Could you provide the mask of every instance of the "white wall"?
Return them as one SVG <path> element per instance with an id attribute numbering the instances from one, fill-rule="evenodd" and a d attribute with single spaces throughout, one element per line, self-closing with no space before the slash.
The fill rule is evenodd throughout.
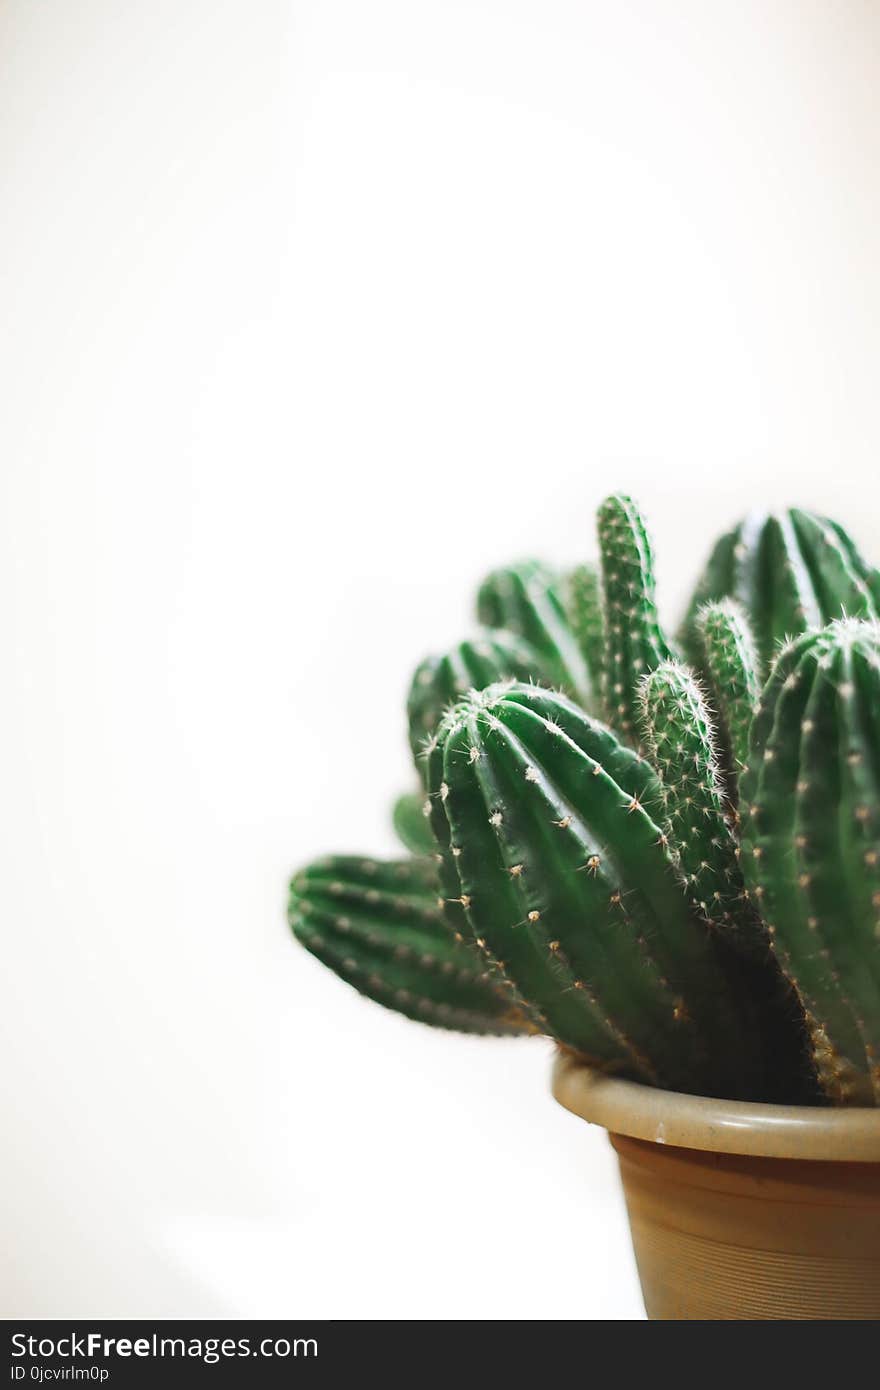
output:
<path id="1" fill-rule="evenodd" d="M 826 507 L 880 551 L 877 407 L 880 15 L 864 3 L 494 2 L 219 0 L 7 0 L 0 8 L 0 273 L 3 918 L 6 940 L 4 1112 L 10 1151 L 3 1183 L 6 1315 L 639 1317 L 641 1308 L 607 1143 L 549 1101 L 543 1045 L 479 1043 L 430 1033 L 360 1001 L 290 943 L 282 917 L 288 871 L 323 849 L 392 850 L 385 807 L 407 778 L 401 702 L 414 661 L 467 626 L 472 584 L 490 563 L 532 551 L 567 562 L 592 548 L 591 512 L 606 489 L 631 487 L 655 520 L 663 600 L 672 614 L 714 531 L 756 499 Z"/>

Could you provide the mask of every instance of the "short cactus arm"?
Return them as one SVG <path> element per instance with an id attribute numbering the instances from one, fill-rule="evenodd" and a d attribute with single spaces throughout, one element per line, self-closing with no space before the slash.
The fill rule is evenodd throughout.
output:
<path id="1" fill-rule="evenodd" d="M 591 675 L 566 611 L 563 580 L 550 568 L 535 560 L 527 560 L 491 572 L 480 585 L 477 596 L 477 613 L 479 622 L 487 627 L 506 629 L 525 639 L 540 655 L 549 683 L 562 689 L 587 708 L 593 699 Z"/>
<path id="2" fill-rule="evenodd" d="M 719 774 L 712 722 L 701 688 L 689 669 L 675 662 L 666 662 L 644 678 L 640 690 L 645 740 L 648 752 L 664 783 L 671 836 L 679 852 L 681 869 L 688 895 L 702 917 L 739 945 L 764 948 L 763 938 L 745 900 L 744 886 L 738 862 L 737 842 L 725 808 L 724 788 Z"/>
<path id="3" fill-rule="evenodd" d="M 560 695 L 514 686 L 486 692 L 462 702 L 445 719 L 428 762 L 434 832 L 443 849 L 448 883 L 454 875 L 455 910 L 462 912 L 470 935 L 532 1007 L 534 1023 L 602 1066 L 660 1084 L 688 1090 L 714 1089 L 743 1094 L 755 1083 L 753 1043 L 706 934 L 682 894 L 664 831 L 647 807 L 662 807 L 662 790 L 646 762 L 616 741 L 608 759 L 610 733 Z"/>
<path id="4" fill-rule="evenodd" d="M 829 1100 L 839 1104 L 880 1104 L 880 951 L 877 928 L 880 905 L 880 770 L 876 743 L 880 689 L 880 637 L 874 623 L 847 621 L 802 635 L 783 650 L 766 685 L 752 731 L 748 770 L 742 781 L 742 863 L 749 890 L 759 903 L 780 963 L 798 991 L 807 1015 L 820 1082 Z"/>
<path id="5" fill-rule="evenodd" d="M 604 678 L 605 646 L 605 626 L 600 575 L 595 565 L 584 564 L 572 571 L 568 577 L 567 608 L 572 628 L 589 672 L 593 690 L 601 691 Z"/>
<path id="6" fill-rule="evenodd" d="M 292 879 L 288 915 L 295 937 L 338 976 L 372 999 L 415 1020 L 465 1032 L 507 1034 L 534 1031 L 523 1017 L 493 986 L 478 953 L 457 942 L 449 932 L 438 899 L 437 867 L 429 859 L 388 862 L 350 856 L 330 856 L 308 865 Z"/>
<path id="7" fill-rule="evenodd" d="M 644 520 L 633 500 L 621 493 L 607 498 L 598 512 L 598 532 L 601 558 L 603 605 L 605 618 L 606 650 L 603 687 L 606 719 L 628 740 L 637 744 L 639 736 L 638 684 L 643 675 L 674 655 L 661 629 L 656 606 L 653 550 Z"/>
<path id="8" fill-rule="evenodd" d="M 755 644 L 745 612 L 734 599 L 726 599 L 704 605 L 696 619 L 702 650 L 702 662 L 719 717 L 719 734 L 729 775 L 726 790 L 732 802 L 736 802 L 736 779 L 747 762 L 750 728 L 759 699 L 761 686 Z"/>
<path id="9" fill-rule="evenodd" d="M 392 809 L 392 820 L 395 831 L 402 844 L 414 855 L 429 855 L 435 852 L 436 848 L 428 817 L 430 809 L 423 793 L 405 793 L 398 797 Z"/>

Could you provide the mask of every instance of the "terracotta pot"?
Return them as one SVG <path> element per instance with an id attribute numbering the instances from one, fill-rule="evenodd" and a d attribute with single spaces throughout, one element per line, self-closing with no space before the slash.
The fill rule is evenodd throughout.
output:
<path id="1" fill-rule="evenodd" d="M 600 1075 L 571 1057 L 559 1054 L 553 1071 L 553 1095 L 569 1111 L 608 1130 L 618 1157 L 645 1306 L 650 1319 L 880 1319 L 880 1109 L 826 1109 L 724 1101 L 669 1092 Z"/>

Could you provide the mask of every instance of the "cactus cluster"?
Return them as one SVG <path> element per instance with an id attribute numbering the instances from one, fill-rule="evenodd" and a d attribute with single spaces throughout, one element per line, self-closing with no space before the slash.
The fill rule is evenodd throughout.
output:
<path id="1" fill-rule="evenodd" d="M 293 878 L 288 915 L 295 934 L 321 961 L 363 993 L 414 1019 L 467 1032 L 546 1035 L 596 1066 L 659 1087 L 722 1096 L 806 1103 L 880 1105 L 880 579 L 839 524 L 800 510 L 750 517 L 716 543 L 675 639 L 664 630 L 657 602 L 652 544 L 642 513 L 630 497 L 616 494 L 598 510 L 598 558 L 562 575 L 533 560 L 493 571 L 478 589 L 476 635 L 419 664 L 406 708 L 417 785 L 394 803 L 393 824 L 410 857 L 389 863 L 349 856 L 318 860 Z"/>

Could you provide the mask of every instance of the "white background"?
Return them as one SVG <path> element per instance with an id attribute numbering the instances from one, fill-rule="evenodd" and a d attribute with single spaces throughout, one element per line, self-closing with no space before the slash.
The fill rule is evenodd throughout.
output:
<path id="1" fill-rule="evenodd" d="M 533 552 L 566 563 L 592 550 L 592 511 L 605 490 L 631 488 L 654 519 L 663 605 L 672 616 L 715 531 L 757 500 L 830 509 L 879 551 L 878 447 L 880 10 L 870 4 L 421 0 L 150 0 L 6 0 L 0 7 L 0 411 L 4 1001 L 4 1314 L 636 1318 L 642 1310 L 607 1141 L 550 1102 L 545 1045 L 467 1041 L 411 1025 L 357 998 L 290 942 L 283 917 L 287 873 L 324 849 L 392 851 L 386 806 L 408 779 L 401 701 L 415 660 L 468 628 L 472 586 L 488 565 Z"/>

